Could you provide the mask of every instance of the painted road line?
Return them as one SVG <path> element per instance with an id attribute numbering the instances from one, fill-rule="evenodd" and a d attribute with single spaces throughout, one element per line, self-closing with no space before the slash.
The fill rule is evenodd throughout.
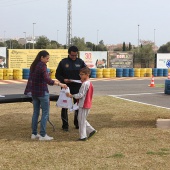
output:
<path id="1" fill-rule="evenodd" d="M 22 84 L 27 82 L 27 80 L 0 80 L 0 84 Z"/>
<path id="2" fill-rule="evenodd" d="M 118 97 L 120 97 L 123 96 L 121 97 L 126 96 L 130 96 L 141 95 L 145 95 L 150 94 L 148 95 L 153 94 L 161 94 L 162 93 L 163 94 L 165 92 L 158 92 L 154 93 L 139 93 L 133 94 L 129 94 L 115 95 L 109 95 L 113 97 L 113 96 Z"/>
<path id="3" fill-rule="evenodd" d="M 22 81 L 10 80 L 7 80 L 3 81 L 9 84 L 14 84 L 12 83 L 18 84 L 22 84 L 23 82 Z"/>
<path id="4" fill-rule="evenodd" d="M 120 97 L 119 97 L 115 95 L 109 95 L 109 96 L 119 99 L 125 100 L 131 102 L 142 104 L 156 107 L 165 109 L 169 109 L 170 111 L 170 108 L 157 105 L 150 104 L 142 102 L 134 101 L 136 100 L 127 99 Z"/>
<path id="5" fill-rule="evenodd" d="M 0 82 L 0 84 L 3 84 L 1 85 L 5 84 L 9 84 L 10 83 Z"/>

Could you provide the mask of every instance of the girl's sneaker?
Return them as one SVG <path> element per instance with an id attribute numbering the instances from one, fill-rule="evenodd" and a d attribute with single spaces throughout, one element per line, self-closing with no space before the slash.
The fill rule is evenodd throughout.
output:
<path id="1" fill-rule="evenodd" d="M 41 136 L 38 134 L 36 135 L 32 134 L 31 137 L 31 139 L 37 139 Z"/>
<path id="2" fill-rule="evenodd" d="M 47 135 L 47 133 L 44 137 L 40 136 L 39 139 L 39 140 L 44 141 L 45 141 L 53 140 L 54 138 Z"/>

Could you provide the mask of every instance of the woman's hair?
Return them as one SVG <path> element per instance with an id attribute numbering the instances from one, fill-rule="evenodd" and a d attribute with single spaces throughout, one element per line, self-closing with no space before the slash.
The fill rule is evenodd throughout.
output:
<path id="1" fill-rule="evenodd" d="M 34 72 L 36 66 L 39 61 L 41 61 L 41 57 L 45 58 L 48 54 L 49 56 L 49 53 L 47 51 L 43 50 L 39 52 L 33 62 L 30 67 L 30 71 L 31 73 Z"/>
<path id="2" fill-rule="evenodd" d="M 85 74 L 89 74 L 90 75 L 91 74 L 91 70 L 87 67 L 83 67 L 85 68 L 80 69 L 80 72 Z"/>

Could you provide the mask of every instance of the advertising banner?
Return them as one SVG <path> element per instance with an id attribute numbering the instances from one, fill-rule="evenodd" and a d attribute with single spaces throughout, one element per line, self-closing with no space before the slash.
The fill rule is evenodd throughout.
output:
<path id="1" fill-rule="evenodd" d="M 155 67 L 160 68 L 170 68 L 170 53 L 157 53 L 157 66 Z"/>
<path id="2" fill-rule="evenodd" d="M 107 51 L 80 51 L 80 57 L 83 61 L 84 59 L 84 61 L 89 68 L 107 68 Z"/>
<path id="3" fill-rule="evenodd" d="M 44 50 L 42 49 L 10 49 L 8 55 L 9 55 L 8 66 L 10 68 L 30 68 L 30 66 L 34 60 L 37 55 L 39 51 Z M 50 68 L 56 68 L 61 60 L 66 57 L 68 56 L 68 50 L 66 49 L 46 49 L 46 51 L 48 51 L 50 55 L 50 59 L 48 63 L 47 62 L 47 67 Z"/>
<path id="4" fill-rule="evenodd" d="M 6 47 L 0 47 L 0 68 L 6 68 L 7 67 L 6 58 Z"/>
<path id="5" fill-rule="evenodd" d="M 115 52 L 109 51 L 111 52 L 108 52 L 109 63 L 109 67 L 114 68 L 133 68 L 133 54 L 129 52 Z"/>

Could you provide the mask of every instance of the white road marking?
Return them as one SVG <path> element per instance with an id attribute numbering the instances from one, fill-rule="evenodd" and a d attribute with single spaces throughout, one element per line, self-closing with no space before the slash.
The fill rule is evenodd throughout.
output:
<path id="1" fill-rule="evenodd" d="M 170 110 L 170 108 L 166 107 L 164 107 L 156 105 L 146 103 L 142 102 L 140 102 L 133 100 L 123 98 L 116 95 L 109 95 L 109 96 L 120 99 L 132 102 L 142 104 L 156 107 Z M 153 92 L 153 94 L 154 94 L 154 93 Z"/>
<path id="2" fill-rule="evenodd" d="M 132 94 L 128 94 L 116 95 L 108 95 L 111 96 L 117 96 L 115 97 L 120 96 L 128 96 L 132 95 L 130 96 L 135 95 L 142 95 L 151 94 L 155 94 L 164 93 L 162 92 L 158 92 L 156 93 L 140 93 Z"/>

